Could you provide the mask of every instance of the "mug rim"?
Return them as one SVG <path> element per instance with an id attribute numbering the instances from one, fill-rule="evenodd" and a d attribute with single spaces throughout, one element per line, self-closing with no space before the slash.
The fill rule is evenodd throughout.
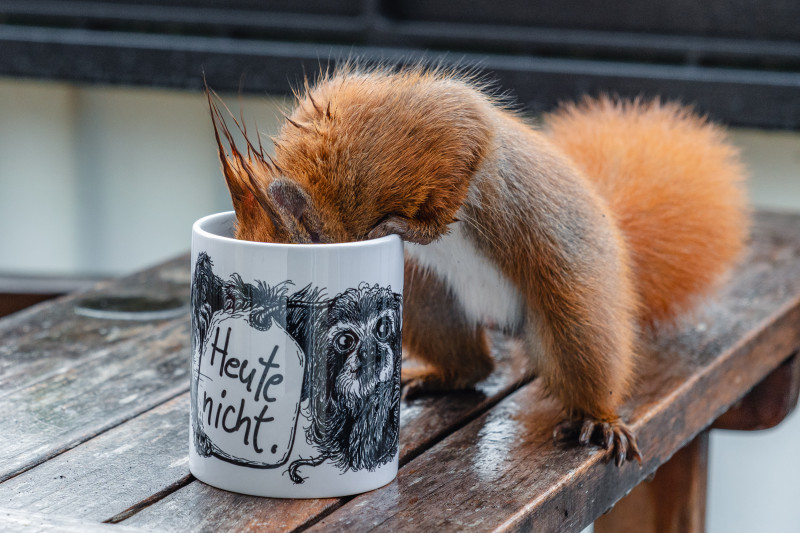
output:
<path id="1" fill-rule="evenodd" d="M 291 243 L 276 243 L 241 240 L 216 234 L 206 230 L 203 226 L 219 219 L 230 218 L 236 219 L 235 211 L 225 211 L 207 215 L 195 221 L 192 226 L 193 233 L 204 238 L 225 243 L 235 243 L 239 246 L 278 249 L 282 248 L 301 249 L 326 249 L 367 247 L 384 245 L 394 241 L 402 241 L 399 235 L 394 234 L 374 239 L 359 241 L 339 243 L 307 243 L 303 244 Z"/>

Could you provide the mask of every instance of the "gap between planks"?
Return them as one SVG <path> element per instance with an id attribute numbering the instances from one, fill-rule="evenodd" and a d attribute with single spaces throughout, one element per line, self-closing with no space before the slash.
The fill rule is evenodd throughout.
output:
<path id="1" fill-rule="evenodd" d="M 156 404 L 134 413 L 128 417 L 114 422 L 106 426 L 103 426 L 94 433 L 86 433 L 87 437 L 70 443 L 60 448 L 57 448 L 47 455 L 43 455 L 38 459 L 5 476 L 0 476 L 0 484 L 15 478 L 44 463 L 101 436 L 106 433 L 163 405 L 175 399 L 184 394 L 188 394 L 188 386 L 170 396 L 166 397 Z"/>
<path id="2" fill-rule="evenodd" d="M 123 521 L 137 513 L 143 509 L 191 483 L 196 480 L 192 474 L 187 474 L 181 478 L 149 497 L 137 503 L 125 510 L 102 522 L 105 523 L 116 524 Z"/>

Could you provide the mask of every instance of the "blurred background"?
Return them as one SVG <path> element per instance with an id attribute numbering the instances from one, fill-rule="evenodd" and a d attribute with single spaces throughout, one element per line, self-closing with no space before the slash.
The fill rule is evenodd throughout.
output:
<path id="1" fill-rule="evenodd" d="M 481 68 L 518 101 L 529 116 L 581 95 L 605 92 L 627 96 L 662 96 L 691 104 L 716 121 L 729 125 L 733 142 L 740 147 L 751 176 L 748 185 L 753 204 L 760 209 L 800 210 L 800 3 L 779 0 L 746 3 L 733 0 L 619 1 L 574 0 L 546 5 L 515 0 L 439 2 L 433 0 L 267 1 L 163 0 L 159 2 L 7 0 L 0 2 L 0 293 L 49 294 L 81 287 L 92 280 L 129 273 L 188 251 L 191 223 L 203 215 L 231 208 L 220 171 L 202 86 L 202 76 L 267 137 L 275 132 L 290 89 L 323 66 L 351 56 L 405 63 L 420 57 Z M 797 531 L 800 527 L 800 416 L 796 412 L 777 429 L 749 434 L 712 431 L 707 527 L 710 532 Z"/>

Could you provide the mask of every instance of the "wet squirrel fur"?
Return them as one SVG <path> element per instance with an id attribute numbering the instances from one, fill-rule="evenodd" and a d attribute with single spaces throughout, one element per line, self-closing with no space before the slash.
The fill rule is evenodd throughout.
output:
<path id="1" fill-rule="evenodd" d="M 488 376 L 494 367 L 484 327 L 497 326 L 518 338 L 546 389 L 561 401 L 568 420 L 556 430 L 611 449 L 617 463 L 640 457 L 634 434 L 619 417 L 618 409 L 631 388 L 637 342 L 655 324 L 668 322 L 710 289 L 743 251 L 748 223 L 743 169 L 736 149 L 725 140 L 724 130 L 678 104 L 602 97 L 565 105 L 544 117 L 542 128 L 535 128 L 496 98 L 476 78 L 439 68 L 364 68 L 352 63 L 320 77 L 297 92 L 295 105 L 274 140 L 274 157 L 253 141 L 239 121 L 247 147 L 239 151 L 214 100 L 209 97 L 221 163 L 237 216 L 236 238 L 253 241 L 315 243 L 354 241 L 397 233 L 407 242 L 403 351 L 427 365 L 403 371 L 407 393 L 469 388 Z M 477 297 L 482 283 L 490 301 Z M 462 253 L 464 263 L 447 259 Z"/>

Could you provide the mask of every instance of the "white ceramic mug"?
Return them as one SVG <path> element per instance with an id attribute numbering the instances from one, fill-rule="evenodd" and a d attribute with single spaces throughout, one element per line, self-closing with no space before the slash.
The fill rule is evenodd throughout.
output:
<path id="1" fill-rule="evenodd" d="M 294 245 L 241 241 L 233 238 L 234 212 L 207 216 L 194 223 L 192 241 L 192 353 L 190 472 L 200 480 L 219 488 L 252 495 L 295 498 L 343 496 L 368 491 L 389 483 L 397 474 L 400 394 L 403 246 L 397 235 L 354 243 Z"/>

